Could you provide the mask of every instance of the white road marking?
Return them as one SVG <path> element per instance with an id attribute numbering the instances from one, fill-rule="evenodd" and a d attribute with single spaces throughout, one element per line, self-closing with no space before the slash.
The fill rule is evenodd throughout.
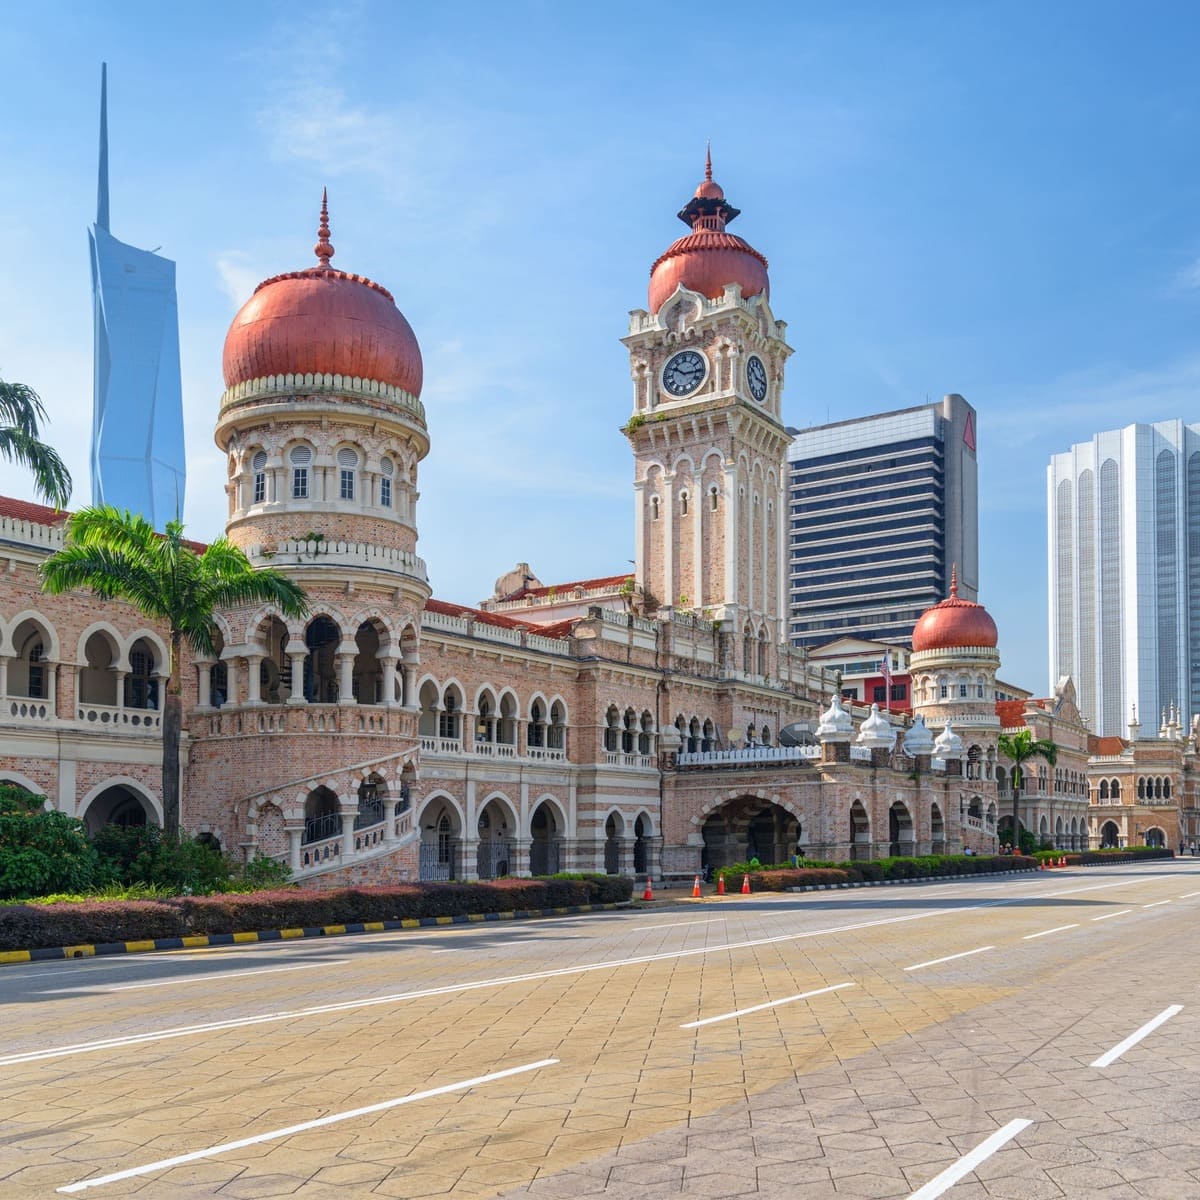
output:
<path id="1" fill-rule="evenodd" d="M 1171 899 L 1165 899 L 1157 902 L 1148 903 L 1141 906 L 1144 908 L 1155 907 L 1171 903 Z"/>
<path id="2" fill-rule="evenodd" d="M 1182 1011 L 1183 1005 L 1172 1005 L 1089 1065 L 1095 1068 L 1105 1068 L 1160 1026 Z"/>
<path id="3" fill-rule="evenodd" d="M 1093 921 L 1100 921 L 1127 914 L 1133 911 L 1132 909 L 1125 909 L 1092 918 Z"/>
<path id="4" fill-rule="evenodd" d="M 1024 935 L 1022 940 L 1029 940 L 1049 935 L 1078 927 L 1078 923 L 1075 923 L 1052 928 L 1028 935 Z"/>
<path id="5" fill-rule="evenodd" d="M 800 994 L 711 1017 L 682 1024 L 678 1028 L 685 1029 L 696 1028 L 774 1008 L 812 997 L 837 991 L 846 988 L 856 986 L 854 982 L 846 982 Z"/>
<path id="6" fill-rule="evenodd" d="M 1200 895 L 1200 891 L 1196 891 L 1194 892 L 1185 894 L 1179 898 L 1191 898 Z"/>
<path id="7" fill-rule="evenodd" d="M 430 951 L 431 954 L 450 954 L 463 952 L 461 947 L 437 949 Z"/>
<path id="8" fill-rule="evenodd" d="M 266 967 L 230 972 L 178 977 L 173 979 L 122 985 L 99 984 L 92 988 L 108 992 L 154 988 L 190 983 L 218 981 L 242 976 L 314 969 L 327 966 L 340 965 L 341 960 L 337 963 L 327 962 L 279 967 Z M 43 993 L 48 995 L 72 994 L 82 987 L 92 987 L 82 982 L 74 988 L 60 989 Z"/>
<path id="9" fill-rule="evenodd" d="M 912 965 L 904 968 L 905 971 L 913 971 L 981 953 L 994 949 L 992 944 L 967 951 Z"/>
<path id="10" fill-rule="evenodd" d="M 384 1111 L 418 1101 L 454 1092 L 466 1090 L 479 1085 L 557 1064 L 558 1059 L 547 1059 L 446 1085 L 394 1099 L 305 1122 L 121 1171 L 109 1175 L 77 1182 L 57 1189 L 59 1193 L 72 1193 L 147 1174 L 265 1142 L 291 1136 L 301 1132 Z"/>
<path id="11" fill-rule="evenodd" d="M 623 967 L 790 942 L 856 930 L 931 919 L 1047 898 L 1045 894 L 986 900 L 976 904 L 856 922 L 843 925 L 694 948 L 669 951 L 517 975 L 485 979 L 370 998 L 203 1023 L 7 1055 L 0 1058 L 0 1066 L 53 1059 L 100 1050 L 126 1047 L 229 1029 L 241 1028 L 382 1005 L 391 1005 L 434 996 L 448 995 Z M 1051 895 L 1102 890 L 1161 880 L 1167 876 L 1157 875 L 1121 883 L 1094 884 Z"/>
<path id="12" fill-rule="evenodd" d="M 1011 1121 L 910 1196 L 908 1200 L 935 1200 L 1021 1132 L 1033 1123 L 1030 1119 L 1017 1119 Z"/>

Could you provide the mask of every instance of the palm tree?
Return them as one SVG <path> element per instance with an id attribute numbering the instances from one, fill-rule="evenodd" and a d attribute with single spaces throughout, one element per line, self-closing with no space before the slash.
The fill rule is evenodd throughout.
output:
<path id="1" fill-rule="evenodd" d="M 1013 796 L 1013 840 L 1014 852 L 1019 851 L 1020 843 L 1019 801 L 1022 778 L 1021 764 L 1034 757 L 1042 757 L 1052 768 L 1057 762 L 1057 746 L 1053 741 L 1035 738 L 1029 729 L 1023 729 L 1014 734 L 1000 734 L 997 743 L 999 752 L 1014 763 L 1011 777 Z"/>
<path id="2" fill-rule="evenodd" d="M 183 641 L 201 656 L 214 654 L 214 610 L 265 601 L 290 618 L 307 612 L 305 594 L 295 583 L 274 569 L 254 569 L 242 551 L 222 537 L 200 552 L 183 538 L 182 522 L 169 522 L 162 536 L 141 516 L 107 507 L 82 509 L 67 520 L 65 547 L 41 564 L 43 590 L 54 594 L 83 587 L 106 599 L 120 598 L 169 627 L 171 661 L 163 714 L 163 755 L 162 778 L 164 834 L 177 838 L 180 824 L 179 749 L 182 709 L 180 664 Z"/>
<path id="3" fill-rule="evenodd" d="M 71 476 L 57 451 L 40 440 L 39 420 L 46 420 L 46 413 L 38 394 L 27 385 L 0 380 L 0 457 L 26 466 L 34 473 L 37 494 L 59 508 L 65 507 L 70 497 L 72 486 Z"/>

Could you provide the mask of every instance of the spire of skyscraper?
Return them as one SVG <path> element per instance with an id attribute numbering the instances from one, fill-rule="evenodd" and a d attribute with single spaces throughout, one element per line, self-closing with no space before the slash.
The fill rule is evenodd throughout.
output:
<path id="1" fill-rule="evenodd" d="M 102 62 L 98 179 L 96 227 L 106 231 L 110 230 L 109 204 L 108 165 L 107 108 L 106 64 Z"/>

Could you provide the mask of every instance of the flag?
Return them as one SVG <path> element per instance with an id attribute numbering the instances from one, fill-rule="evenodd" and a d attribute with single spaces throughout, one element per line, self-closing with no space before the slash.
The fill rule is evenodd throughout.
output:
<path id="1" fill-rule="evenodd" d="M 885 653 L 881 660 L 880 667 L 880 671 L 884 682 L 885 694 L 885 705 L 887 710 L 890 711 L 890 702 L 892 678 L 890 663 L 890 653 Z"/>

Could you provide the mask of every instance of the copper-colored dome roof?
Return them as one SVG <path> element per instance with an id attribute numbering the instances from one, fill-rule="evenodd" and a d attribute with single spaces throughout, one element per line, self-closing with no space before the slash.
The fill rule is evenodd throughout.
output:
<path id="1" fill-rule="evenodd" d="M 262 282 L 234 318 L 224 344 L 223 369 L 226 387 L 271 375 L 334 374 L 389 384 L 419 397 L 422 385 L 422 360 L 416 337 L 388 291 L 367 278 L 329 267 L 334 250 L 329 241 L 327 209 L 323 200 L 321 229 L 316 249 L 320 266 L 279 275 Z"/>
<path id="2" fill-rule="evenodd" d="M 712 299 L 720 297 L 729 283 L 740 283 L 743 296 L 770 295 L 767 259 L 740 237 L 727 233 L 725 228 L 740 212 L 725 201 L 723 189 L 712 179 L 711 155 L 706 159 L 705 178 L 697 188 L 693 197 L 678 215 L 693 231 L 674 242 L 652 265 L 648 301 L 650 311 L 656 313 L 680 285 Z"/>
<path id="3" fill-rule="evenodd" d="M 997 647 L 998 632 L 994 621 L 982 605 L 958 597 L 956 569 L 953 573 L 949 597 L 924 612 L 915 625 L 912 636 L 912 650 L 916 652 L 966 647 Z"/>

